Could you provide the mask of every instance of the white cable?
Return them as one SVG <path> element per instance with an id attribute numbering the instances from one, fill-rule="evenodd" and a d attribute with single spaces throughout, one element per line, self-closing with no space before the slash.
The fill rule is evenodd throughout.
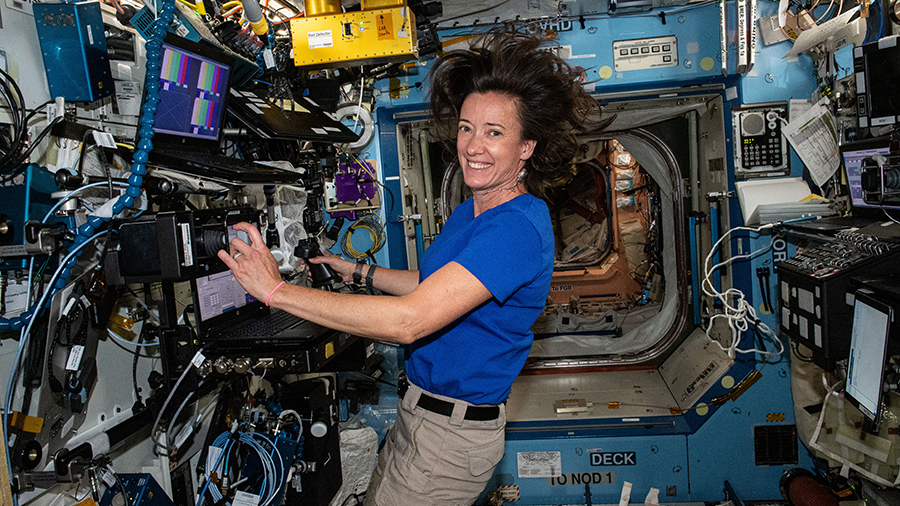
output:
<path id="1" fill-rule="evenodd" d="M 172 417 L 166 431 L 167 446 L 171 448 L 175 447 L 172 442 L 173 427 L 178 417 L 180 416 L 181 412 L 193 396 L 193 394 L 197 393 L 197 403 L 195 403 L 195 409 L 193 414 L 186 424 L 193 424 L 198 409 L 199 397 L 199 389 L 203 382 L 202 380 L 198 385 L 198 392 L 192 392 L 187 395 Z"/>
<path id="2" fill-rule="evenodd" d="M 713 272 L 718 269 L 739 260 L 750 259 L 761 253 L 770 250 L 774 241 L 774 235 L 767 245 L 749 254 L 733 256 L 726 260 L 711 266 L 712 258 L 721 243 L 735 231 L 744 230 L 757 234 L 762 230 L 773 228 L 776 224 L 769 224 L 757 228 L 745 227 L 734 227 L 723 234 L 711 248 L 704 261 L 704 276 L 702 280 L 701 288 L 704 294 L 719 300 L 722 304 L 725 313 L 714 314 L 710 319 L 706 332 L 708 339 L 713 342 L 728 354 L 730 358 L 735 358 L 736 353 L 759 353 L 767 357 L 781 356 L 785 347 L 775 332 L 758 318 L 754 307 L 746 299 L 744 293 L 733 287 L 721 292 L 716 289 L 711 279 Z M 770 337 L 778 346 L 778 351 L 769 351 L 753 348 L 745 350 L 738 348 L 742 334 L 750 329 L 750 324 L 754 324 L 761 334 Z M 713 328 L 715 320 L 725 318 L 731 333 L 731 341 L 728 347 L 724 346 L 709 334 Z M 729 301 L 734 300 L 733 306 Z"/>
<path id="3" fill-rule="evenodd" d="M 99 186 L 108 186 L 108 182 L 97 182 L 80 187 L 70 192 L 50 209 L 42 221 L 42 223 L 46 223 L 49 218 L 55 213 L 62 204 L 86 189 Z M 128 184 L 114 181 L 113 185 L 126 187 L 130 186 Z"/>
<path id="4" fill-rule="evenodd" d="M 303 422 L 299 414 L 294 410 L 289 409 L 285 409 L 279 414 L 278 419 L 280 420 L 287 415 L 293 416 L 296 419 L 299 426 L 299 432 L 297 440 L 298 442 L 302 436 L 303 430 Z"/>
<path id="5" fill-rule="evenodd" d="M 359 98 L 357 106 L 357 110 L 362 108 L 362 102 L 364 91 L 364 87 L 365 79 L 364 75 L 361 75 L 361 78 L 359 94 Z M 359 115 L 357 115 L 354 124 L 353 128 L 354 132 L 358 125 L 359 119 Z"/>
<path id="6" fill-rule="evenodd" d="M 357 123 L 362 119 L 362 132 L 359 139 L 354 142 L 342 145 L 342 149 L 350 153 L 354 153 L 359 151 L 370 143 L 374 137 L 375 121 L 370 111 L 363 107 L 353 104 L 341 106 L 337 109 L 336 114 L 338 122 L 355 115 Z"/>
<path id="7" fill-rule="evenodd" d="M 162 417 L 169 403 L 172 399 L 178 388 L 193 366 L 192 364 L 188 364 L 181 375 L 176 382 L 166 399 L 155 420 L 151 431 L 150 438 L 158 448 L 166 449 L 167 454 L 172 450 L 168 446 L 161 443 L 156 435 L 156 432 Z M 202 354 L 204 348 L 200 348 L 197 353 Z"/>
<path id="8" fill-rule="evenodd" d="M 109 336 L 118 341 L 124 344 L 137 347 L 145 347 L 158 346 L 160 342 L 142 343 L 138 343 L 126 340 L 111 330 L 108 329 Z"/>

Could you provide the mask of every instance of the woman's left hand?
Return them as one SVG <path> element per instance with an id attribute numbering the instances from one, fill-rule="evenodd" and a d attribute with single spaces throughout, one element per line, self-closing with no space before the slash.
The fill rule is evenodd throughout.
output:
<path id="1" fill-rule="evenodd" d="M 232 239 L 230 246 L 230 254 L 224 250 L 220 250 L 217 255 L 233 273 L 236 279 L 250 295 L 261 301 L 265 301 L 267 297 L 271 292 L 282 280 L 279 273 L 277 261 L 267 247 L 257 228 L 250 223 L 242 222 L 232 227 L 249 235 L 251 245 L 238 238 Z"/>

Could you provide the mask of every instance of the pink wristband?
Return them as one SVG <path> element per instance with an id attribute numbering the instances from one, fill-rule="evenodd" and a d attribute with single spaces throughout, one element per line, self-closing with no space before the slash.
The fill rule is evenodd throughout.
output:
<path id="1" fill-rule="evenodd" d="M 280 287 L 286 283 L 284 280 L 277 285 L 272 290 L 268 296 L 265 301 L 265 305 L 269 307 L 269 302 L 272 296 Z"/>

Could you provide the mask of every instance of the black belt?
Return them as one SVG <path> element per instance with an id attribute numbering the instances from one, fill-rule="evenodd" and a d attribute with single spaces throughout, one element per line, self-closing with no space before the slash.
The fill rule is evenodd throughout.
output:
<path id="1" fill-rule="evenodd" d="M 428 411 L 450 417 L 454 409 L 454 403 L 433 397 L 422 391 L 416 406 L 424 409 Z M 464 418 L 465 420 L 476 421 L 489 421 L 496 420 L 500 415 L 500 410 L 499 406 L 467 406 Z M 398 392 L 402 400 L 408 387 L 408 383 L 404 374 L 400 379 Z"/>
<path id="2" fill-rule="evenodd" d="M 453 413 L 454 405 L 453 403 L 432 397 L 422 392 L 416 406 L 435 413 L 450 417 Z M 497 406 L 467 406 L 464 418 L 465 420 L 476 421 L 489 421 L 496 420 L 500 414 L 500 408 Z"/>

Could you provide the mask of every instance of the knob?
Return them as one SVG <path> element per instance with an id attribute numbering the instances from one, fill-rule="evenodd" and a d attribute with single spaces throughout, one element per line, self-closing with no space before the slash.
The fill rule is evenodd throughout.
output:
<path id="1" fill-rule="evenodd" d="M 234 361 L 234 365 L 233 369 L 235 373 L 239 374 L 243 374 L 247 372 L 250 368 L 251 363 L 249 358 L 239 358 Z"/>
<path id="2" fill-rule="evenodd" d="M 231 371 L 235 363 L 230 359 L 224 357 L 220 357 L 215 361 L 214 366 L 217 372 L 221 374 L 226 374 Z"/>

